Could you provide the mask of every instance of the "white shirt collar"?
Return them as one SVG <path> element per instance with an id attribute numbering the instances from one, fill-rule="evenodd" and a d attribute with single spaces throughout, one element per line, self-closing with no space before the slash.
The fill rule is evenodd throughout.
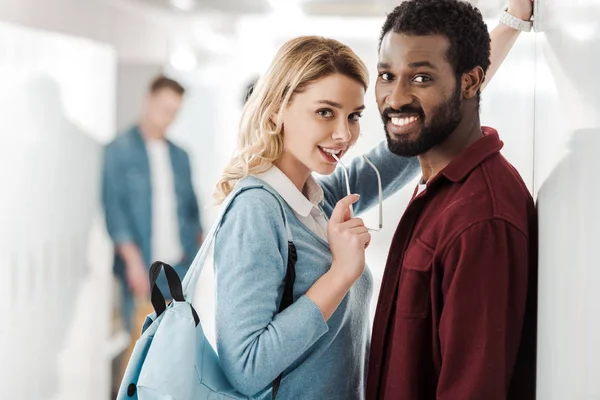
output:
<path id="1" fill-rule="evenodd" d="M 260 174 L 255 175 L 255 177 L 265 182 L 278 192 L 279 194 L 294 211 L 297 214 L 303 217 L 307 217 L 315 206 L 316 208 L 323 201 L 324 195 L 322 188 L 311 174 L 306 183 L 305 188 L 308 198 L 300 191 L 297 188 L 289 178 L 276 166 L 272 166 L 270 169 Z"/>

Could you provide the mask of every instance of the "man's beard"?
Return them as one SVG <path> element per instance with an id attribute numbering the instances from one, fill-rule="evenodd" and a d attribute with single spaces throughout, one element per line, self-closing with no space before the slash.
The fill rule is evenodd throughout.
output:
<path id="1" fill-rule="evenodd" d="M 416 110 L 412 107 L 403 108 L 399 110 L 387 109 L 381 115 L 384 125 L 387 140 L 390 151 L 397 155 L 407 157 L 413 157 L 425 153 L 435 146 L 440 144 L 446 140 L 458 126 L 462 118 L 462 114 L 460 109 L 461 103 L 461 88 L 459 83 L 457 87 L 449 101 L 443 101 L 432 113 L 431 119 L 428 125 L 424 125 L 425 118 L 422 109 Z M 419 121 L 423 126 L 416 139 L 410 140 L 407 135 L 391 136 L 387 129 L 387 123 L 390 121 L 389 114 L 395 114 L 404 113 L 408 111 L 416 112 L 420 117 Z"/>

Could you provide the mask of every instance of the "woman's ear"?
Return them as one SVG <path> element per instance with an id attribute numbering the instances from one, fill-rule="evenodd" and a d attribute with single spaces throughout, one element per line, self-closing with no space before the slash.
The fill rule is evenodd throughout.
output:
<path id="1" fill-rule="evenodd" d="M 462 87 L 461 89 L 463 98 L 470 99 L 474 97 L 478 94 L 485 79 L 485 74 L 483 70 L 479 65 L 470 71 L 464 74 L 461 81 Z"/>
<path id="2" fill-rule="evenodd" d="M 284 111 L 282 110 L 280 110 L 280 111 L 272 113 L 269 119 L 276 127 L 278 119 L 279 118 L 283 119 L 282 120 L 282 126 L 283 124 Z"/>

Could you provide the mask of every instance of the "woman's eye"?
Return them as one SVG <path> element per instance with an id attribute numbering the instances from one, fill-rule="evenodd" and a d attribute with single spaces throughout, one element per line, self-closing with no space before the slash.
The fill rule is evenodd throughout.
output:
<path id="1" fill-rule="evenodd" d="M 432 81 L 430 80 L 432 79 L 427 76 L 422 75 L 418 75 L 412 80 L 418 83 L 426 83 Z"/>
<path id="2" fill-rule="evenodd" d="M 324 110 L 318 110 L 317 113 L 319 115 L 322 117 L 326 118 L 330 118 L 333 116 L 333 112 L 332 111 L 327 109 L 322 109 Z"/>
<path id="3" fill-rule="evenodd" d="M 360 120 L 361 117 L 362 119 L 362 114 L 360 113 L 354 113 L 349 116 L 349 119 L 356 122 Z"/>
<path id="4" fill-rule="evenodd" d="M 389 73 L 385 72 L 381 73 L 380 72 L 379 77 L 384 81 L 389 81 L 393 79 L 393 75 Z"/>

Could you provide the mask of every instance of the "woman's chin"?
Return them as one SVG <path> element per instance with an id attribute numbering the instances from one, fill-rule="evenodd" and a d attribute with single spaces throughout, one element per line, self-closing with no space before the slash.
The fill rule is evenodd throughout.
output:
<path id="1" fill-rule="evenodd" d="M 321 163 L 314 170 L 317 174 L 324 175 L 329 175 L 333 173 L 335 171 L 337 164 Z"/>

